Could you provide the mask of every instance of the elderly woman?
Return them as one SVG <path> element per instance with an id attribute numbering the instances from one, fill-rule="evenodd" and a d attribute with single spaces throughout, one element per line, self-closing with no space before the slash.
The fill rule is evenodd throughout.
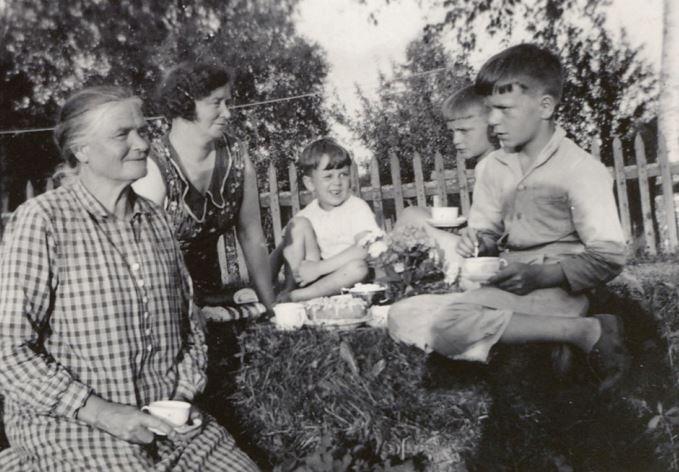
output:
<path id="1" fill-rule="evenodd" d="M 204 387 L 206 363 L 204 339 L 191 313 L 191 285 L 167 219 L 157 207 L 134 193 L 129 185 L 146 174 L 148 145 L 140 133 L 145 124 L 139 99 L 118 88 L 103 87 L 87 89 L 73 95 L 64 105 L 54 134 L 72 178 L 63 186 L 25 202 L 11 217 L 0 253 L 0 390 L 5 400 L 5 428 L 11 446 L 0 454 L 0 470 L 164 470 L 258 470 L 252 461 L 236 447 L 231 436 L 209 416 L 202 416 L 202 427 L 181 435 L 163 420 L 140 411 L 141 407 L 159 399 L 191 400 Z"/>
<path id="2" fill-rule="evenodd" d="M 204 64 L 184 63 L 171 70 L 158 91 L 159 109 L 171 123 L 170 132 L 152 145 L 148 175 L 134 185 L 136 191 L 164 207 L 169 216 L 194 283 L 196 301 L 210 318 L 225 321 L 241 317 L 255 317 L 263 311 L 252 305 L 236 309 L 231 289 L 222 283 L 217 246 L 220 236 L 235 229 L 259 298 L 266 308 L 271 308 L 274 299 L 266 244 L 261 226 L 256 175 L 245 146 L 226 134 L 230 113 L 227 106 L 231 99 L 230 75 L 225 69 Z"/>

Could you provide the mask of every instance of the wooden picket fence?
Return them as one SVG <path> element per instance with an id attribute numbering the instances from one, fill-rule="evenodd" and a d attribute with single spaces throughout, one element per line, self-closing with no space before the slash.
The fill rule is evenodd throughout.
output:
<path id="1" fill-rule="evenodd" d="M 666 253 L 675 254 L 678 248 L 677 223 L 677 211 L 673 189 L 673 175 L 679 175 L 679 162 L 669 163 L 661 148 L 655 163 L 648 164 L 643 140 L 637 135 L 634 144 L 635 165 L 624 165 L 623 148 L 620 139 L 616 137 L 613 142 L 614 167 L 608 168 L 614 179 L 619 213 L 626 238 L 640 253 L 653 256 L 658 254 L 660 248 Z M 468 214 L 474 181 L 473 170 L 465 170 L 464 162 L 458 158 L 455 170 L 446 169 L 441 155 L 437 153 L 434 160 L 434 170 L 429 180 L 425 182 L 421 156 L 415 152 L 412 159 L 414 183 L 402 183 L 400 162 L 394 153 L 390 157 L 391 184 L 381 185 L 378 162 L 374 156 L 369 167 L 370 185 L 361 187 L 355 165 L 352 171 L 352 188 L 355 194 L 370 202 L 379 224 L 388 231 L 408 203 L 426 207 L 431 200 L 447 205 L 450 197 L 455 197 L 460 206 L 463 216 Z M 260 194 L 261 207 L 268 210 L 272 223 L 275 243 L 279 243 L 288 216 L 294 214 L 312 199 L 310 193 L 300 188 L 296 166 L 291 163 L 288 169 L 289 189 L 281 191 L 273 162 L 268 169 L 269 191 Z M 629 181 L 637 181 L 639 186 L 638 197 L 641 210 L 641 221 L 632 221 L 630 209 L 630 193 L 627 186 Z M 656 212 L 653 211 L 652 198 L 655 194 L 650 191 L 658 181 L 661 188 L 660 198 L 656 198 Z M 600 154 L 596 144 L 590 151 L 599 160 Z M 387 201 L 392 201 L 393 213 L 385 211 Z"/>
<path id="2" fill-rule="evenodd" d="M 624 165 L 623 147 L 619 138 L 615 138 L 613 144 L 614 167 L 608 169 L 614 178 L 619 213 L 627 241 L 635 248 L 637 253 L 653 256 L 659 253 L 675 254 L 678 248 L 677 211 L 673 189 L 673 176 L 679 176 L 679 162 L 669 163 L 663 148 L 659 149 L 656 162 L 648 164 L 643 140 L 637 135 L 634 144 L 634 165 Z M 414 152 L 412 159 L 414 182 L 402 183 L 400 161 L 394 153 L 390 155 L 391 184 L 382 185 L 377 160 L 373 157 L 369 167 L 369 185 L 361 186 L 355 164 L 352 169 L 351 178 L 353 193 L 370 203 L 380 226 L 388 231 L 407 205 L 428 206 L 433 201 L 445 207 L 451 200 L 460 205 L 462 214 L 468 215 L 474 181 L 473 170 L 465 170 L 464 162 L 458 158 L 455 169 L 446 169 L 444 158 L 438 152 L 434 157 L 434 169 L 429 179 L 425 179 L 421 156 Z M 281 241 L 284 228 L 289 218 L 311 201 L 312 195 L 301 187 L 297 167 L 292 162 L 288 168 L 288 189 L 282 189 L 273 162 L 268 169 L 268 189 L 259 194 L 261 209 L 268 212 L 275 244 Z M 242 252 L 231 234 L 224 239 L 225 243 L 220 250 L 223 267 L 227 267 L 226 259 L 236 259 L 242 279 L 248 280 Z M 630 197 L 638 199 L 641 212 L 641 221 L 631 219 Z M 8 199 L 0 195 L 0 207 L 4 221 L 8 215 Z M 26 199 L 34 197 L 35 191 L 32 182 L 26 184 Z M 638 194 L 630 195 L 628 185 L 633 181 L 638 182 Z M 598 159 L 600 150 L 595 145 L 590 152 Z M 657 184 L 661 187 L 659 192 L 651 192 Z M 48 182 L 46 189 L 52 188 L 52 183 Z"/>

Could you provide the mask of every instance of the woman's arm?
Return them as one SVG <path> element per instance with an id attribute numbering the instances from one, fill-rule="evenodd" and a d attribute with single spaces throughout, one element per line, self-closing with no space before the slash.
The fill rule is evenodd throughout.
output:
<path id="1" fill-rule="evenodd" d="M 134 191 L 138 194 L 152 201 L 162 207 L 166 194 L 166 186 L 158 165 L 151 158 L 147 158 L 147 174 L 143 177 L 132 184 Z"/>
<path id="2" fill-rule="evenodd" d="M 267 308 L 271 309 L 274 299 L 274 294 L 271 279 L 271 270 L 268 258 L 268 250 L 262 229 L 256 175 L 254 166 L 246 154 L 245 159 L 245 176 L 243 202 L 241 206 L 237 231 L 237 236 L 244 253 L 248 271 L 251 275 L 256 290 L 260 300 Z"/>

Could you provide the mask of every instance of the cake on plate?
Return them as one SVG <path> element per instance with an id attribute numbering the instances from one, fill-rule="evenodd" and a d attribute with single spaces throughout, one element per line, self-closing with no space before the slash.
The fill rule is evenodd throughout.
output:
<path id="1" fill-rule="evenodd" d="M 366 309 L 367 305 L 365 301 L 354 297 L 350 295 L 338 295 L 330 297 L 322 297 L 310 300 L 306 304 L 306 309 L 308 318 L 314 321 L 344 319 L 359 319 L 365 317 Z"/>

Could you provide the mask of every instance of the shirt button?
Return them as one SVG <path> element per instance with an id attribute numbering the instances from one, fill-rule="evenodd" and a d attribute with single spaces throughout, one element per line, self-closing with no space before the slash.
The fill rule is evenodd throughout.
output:
<path id="1" fill-rule="evenodd" d="M 152 350 L 152 346 L 150 344 L 147 348 L 148 351 L 150 352 Z"/>
<path id="2" fill-rule="evenodd" d="M 145 304 L 147 304 L 149 301 L 148 297 L 144 296 L 142 299 L 142 302 Z"/>
<path id="3" fill-rule="evenodd" d="M 143 279 L 140 279 L 137 283 L 137 284 L 140 288 L 143 287 L 144 287 L 145 283 Z"/>
<path id="4" fill-rule="evenodd" d="M 143 313 L 144 318 L 148 318 L 149 316 L 149 312 L 147 311 Z"/>
<path id="5" fill-rule="evenodd" d="M 137 263 L 132 263 L 131 266 L 131 270 L 136 272 L 137 271 L 140 269 L 140 265 Z"/>
<path id="6" fill-rule="evenodd" d="M 150 335 L 151 333 L 151 329 L 149 328 L 150 329 L 146 329 L 145 332 L 146 335 Z"/>

